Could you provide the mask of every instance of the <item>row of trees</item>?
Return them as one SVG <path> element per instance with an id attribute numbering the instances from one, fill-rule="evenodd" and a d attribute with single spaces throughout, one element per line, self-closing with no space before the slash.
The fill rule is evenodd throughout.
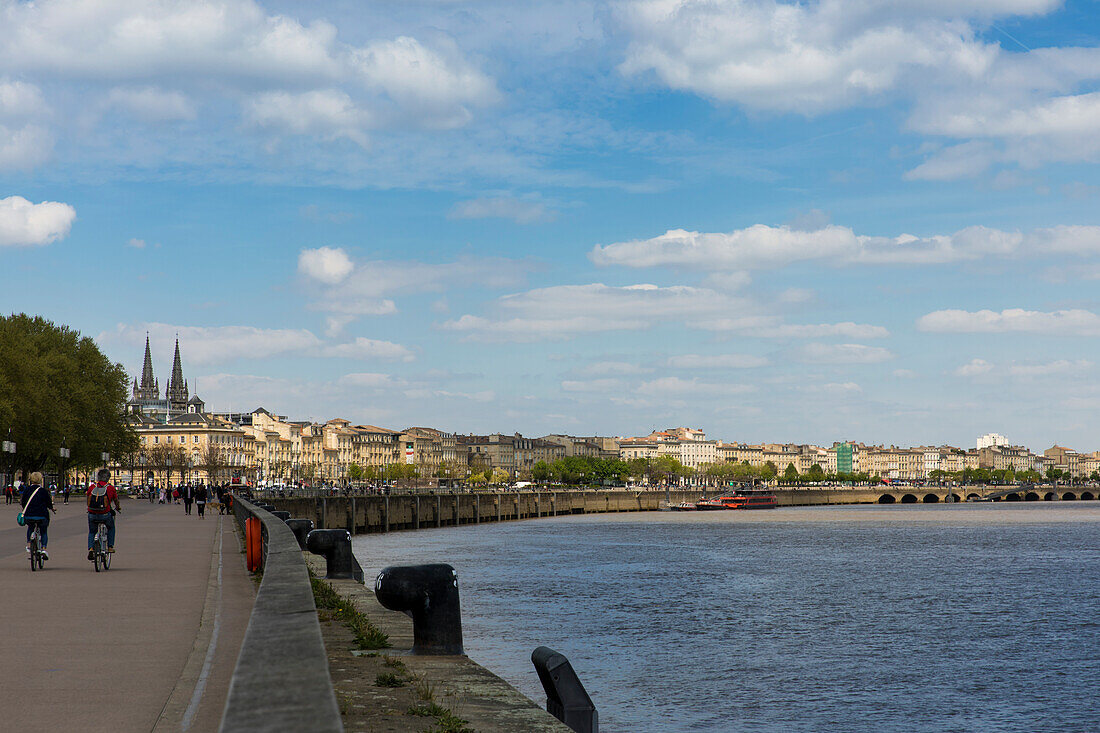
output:
<path id="1" fill-rule="evenodd" d="M 1067 471 L 1051 467 L 1043 474 L 1035 470 L 1017 471 L 1010 469 L 967 468 L 958 472 L 947 472 L 940 470 L 935 470 L 929 473 L 929 480 L 938 483 L 942 483 L 951 481 L 964 484 L 998 484 L 1031 483 L 1041 482 L 1044 478 L 1049 481 L 1071 481 L 1075 478 Z M 1100 472 L 1094 471 L 1087 478 L 1091 481 L 1100 481 Z"/>
<path id="2" fill-rule="evenodd" d="M 0 437 L 15 442 L 17 447 L 14 457 L 6 456 L 16 471 L 28 472 L 62 466 L 61 448 L 68 448 L 70 456 L 64 463 L 66 469 L 89 470 L 102 464 L 101 455 L 105 450 L 115 457 L 135 451 L 138 444 L 137 436 L 126 423 L 124 415 L 129 379 L 122 365 L 110 361 L 90 338 L 41 318 L 19 313 L 0 318 Z"/>

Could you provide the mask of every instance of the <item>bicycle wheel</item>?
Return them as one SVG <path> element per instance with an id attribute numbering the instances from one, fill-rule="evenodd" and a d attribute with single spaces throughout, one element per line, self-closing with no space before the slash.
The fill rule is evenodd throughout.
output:
<path id="1" fill-rule="evenodd" d="M 32 572 L 37 571 L 39 562 L 38 555 L 38 546 L 37 533 L 31 535 L 32 537 L 30 543 L 30 563 Z"/>
<path id="2" fill-rule="evenodd" d="M 97 546 L 94 551 L 93 560 L 95 572 L 100 572 L 101 566 L 102 557 L 97 544 Z"/>
<path id="3" fill-rule="evenodd" d="M 111 562 L 112 556 L 110 552 L 104 551 L 103 556 L 103 568 L 105 571 L 110 569 Z"/>
<path id="4" fill-rule="evenodd" d="M 38 570 L 44 569 L 44 560 L 40 550 L 39 552 L 36 553 Z"/>

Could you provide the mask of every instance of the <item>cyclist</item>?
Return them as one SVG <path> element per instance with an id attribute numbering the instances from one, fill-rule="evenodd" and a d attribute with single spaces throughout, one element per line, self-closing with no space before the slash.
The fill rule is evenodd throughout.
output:
<path id="1" fill-rule="evenodd" d="M 97 524 L 105 524 L 108 532 L 108 553 L 114 553 L 115 531 L 115 514 L 121 510 L 116 489 L 109 483 L 110 472 L 106 468 L 98 470 L 96 483 L 89 486 L 86 493 L 89 531 L 88 538 L 88 557 L 90 561 L 94 560 L 94 543 L 97 530 Z M 110 508 L 113 503 L 114 509 Z"/>
<path id="2" fill-rule="evenodd" d="M 30 554 L 30 541 L 33 530 L 37 525 L 40 535 L 40 548 L 44 559 L 50 559 L 46 550 L 48 540 L 47 531 L 50 519 L 49 512 L 56 512 L 50 492 L 43 487 L 43 476 L 41 472 L 32 472 L 29 477 L 29 483 L 22 486 L 20 494 L 20 502 L 23 508 L 24 519 L 27 532 L 27 550 Z"/>

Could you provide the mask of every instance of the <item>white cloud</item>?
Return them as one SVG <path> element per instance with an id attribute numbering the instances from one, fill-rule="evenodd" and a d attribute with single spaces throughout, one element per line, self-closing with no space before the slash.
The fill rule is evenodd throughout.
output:
<path id="1" fill-rule="evenodd" d="M 918 376 L 916 372 L 910 369 L 900 368 L 902 369 L 897 369 L 892 372 L 893 376 L 898 378 L 907 379 L 914 378 Z"/>
<path id="2" fill-rule="evenodd" d="M 137 238 L 132 238 L 127 242 L 127 246 L 137 249 L 144 249 L 147 244 L 145 240 Z"/>
<path id="3" fill-rule="evenodd" d="M 851 382 L 838 383 L 837 382 L 824 384 L 816 388 L 807 388 L 807 391 L 821 391 L 830 394 L 840 394 L 838 395 L 861 393 L 862 389 L 858 384 Z"/>
<path id="4" fill-rule="evenodd" d="M 593 375 L 634 375 L 651 373 L 654 369 L 641 366 L 633 363 L 616 361 L 600 361 L 588 365 L 578 370 L 578 374 Z"/>
<path id="5" fill-rule="evenodd" d="M 984 375 L 989 373 L 994 369 L 994 365 L 982 359 L 976 358 L 965 364 L 960 366 L 953 372 L 957 376 L 970 377 Z"/>
<path id="6" fill-rule="evenodd" d="M 931 264 L 978 260 L 986 257 L 1037 256 L 1053 253 L 1100 255 L 1100 226 L 1059 226 L 1022 233 L 977 226 L 969 227 L 948 235 L 938 235 L 922 238 L 907 234 L 890 237 L 856 235 L 850 228 L 833 225 L 814 231 L 796 230 L 786 226 L 755 225 L 728 233 L 705 233 L 674 229 L 654 238 L 595 246 L 588 256 L 595 264 L 637 267 L 659 267 L 678 266 L 702 269 L 735 270 L 781 267 L 805 260 L 825 260 L 832 264 Z"/>
<path id="7" fill-rule="evenodd" d="M 358 108 L 349 95 L 337 89 L 325 89 L 298 93 L 281 91 L 267 92 L 252 97 L 244 103 L 244 117 L 250 124 L 296 135 L 312 135 L 327 139 L 346 138 L 363 147 L 368 146 L 368 138 L 365 131 L 370 125 L 372 118 L 368 111 Z"/>
<path id="8" fill-rule="evenodd" d="M 770 365 L 768 358 L 752 355 L 738 354 L 705 355 L 691 354 L 670 357 L 667 362 L 668 367 L 687 369 L 731 369 L 754 368 Z"/>
<path id="9" fill-rule="evenodd" d="M 126 347 L 138 355 L 147 333 L 150 339 L 152 349 L 159 359 L 170 359 L 173 352 L 175 339 L 179 339 L 182 359 L 188 364 L 218 364 L 243 359 L 258 359 L 317 350 L 320 346 L 320 340 L 308 330 L 282 329 L 264 329 L 247 326 L 202 327 L 173 325 L 153 322 L 132 325 L 120 324 L 114 330 L 101 333 L 96 339 L 102 343 Z"/>
<path id="10" fill-rule="evenodd" d="M 0 246 L 28 246 L 45 245 L 67 236 L 76 217 L 75 209 L 68 204 L 47 201 L 36 204 L 20 196 L 11 196 L 0 200 Z M 0 147 L 0 163 L 2 163 L 3 149 Z"/>
<path id="11" fill-rule="evenodd" d="M 641 383 L 636 390 L 640 394 L 654 396 L 695 396 L 714 397 L 746 394 L 755 391 L 755 387 L 751 385 L 724 383 L 710 383 L 692 379 L 688 380 L 677 377 L 664 377 Z"/>
<path id="12" fill-rule="evenodd" d="M 136 88 L 127 88 L 121 87 L 112 89 L 108 95 L 108 103 L 126 110 L 145 122 L 165 122 L 196 119 L 196 111 L 190 99 L 178 91 L 167 91 L 151 86 Z"/>
<path id="13" fill-rule="evenodd" d="M 505 218 L 520 224 L 528 224 L 552 221 L 555 217 L 555 212 L 547 208 L 545 204 L 505 197 L 468 200 L 457 203 L 448 214 L 448 218 L 457 219 Z"/>
<path id="14" fill-rule="evenodd" d="M 842 364 L 864 364 L 879 363 L 894 358 L 894 354 L 885 348 L 868 346 L 859 344 L 832 344 L 812 343 L 804 346 L 800 349 L 798 355 L 801 360 L 807 363 Z"/>
<path id="15" fill-rule="evenodd" d="M 1000 312 L 985 310 L 973 312 L 961 310 L 944 310 L 932 312 L 918 319 L 917 328 L 922 331 L 946 333 L 1034 333 L 1044 335 L 1071 336 L 1100 336 L 1100 316 L 1089 311 L 1077 309 L 1047 312 L 1018 309 L 1007 309 Z"/>
<path id="16" fill-rule="evenodd" d="M 46 113 L 48 109 L 40 89 L 35 85 L 20 81 L 12 81 L 0 78 L 0 121 L 6 121 L 11 122 L 37 119 Z"/>
<path id="17" fill-rule="evenodd" d="M 331 285 L 341 282 L 353 271 L 354 265 L 344 250 L 340 248 L 320 247 L 320 248 L 302 250 L 299 255 L 298 266 L 299 271 L 309 277 L 324 283 Z"/>
<path id="18" fill-rule="evenodd" d="M 316 262 L 322 256 L 310 255 L 310 275 L 319 280 L 314 271 L 335 279 L 335 287 L 326 288 L 321 298 L 309 307 L 314 310 L 351 315 L 382 315 L 396 313 L 395 301 L 386 296 L 414 294 L 477 287 L 484 289 L 511 287 L 520 284 L 533 267 L 531 263 L 503 258 L 463 256 L 449 263 L 425 263 L 409 261 L 368 261 L 354 264 L 341 249 L 303 250 L 303 252 L 330 251 L 324 257 L 332 262 L 332 271 Z M 299 268 L 303 266 L 300 257 Z"/>
<path id="19" fill-rule="evenodd" d="M 784 323 L 776 316 L 761 314 L 761 306 L 746 298 L 736 297 L 709 289 L 686 286 L 661 287 L 650 284 L 615 286 L 594 283 L 585 285 L 560 285 L 505 296 L 497 300 L 496 308 L 503 316 L 495 319 L 468 314 L 440 325 L 443 329 L 465 333 L 469 339 L 487 341 L 532 341 L 568 339 L 579 334 L 629 330 L 644 330 L 661 323 L 680 322 L 691 328 L 726 332 L 765 338 L 799 338 L 829 336 L 845 336 L 853 338 L 878 338 L 889 334 L 883 327 L 851 323 L 802 325 Z M 731 312 L 751 314 L 732 319 L 725 316 Z"/>
<path id="20" fill-rule="evenodd" d="M 341 385 L 350 386 L 362 389 L 374 389 L 378 390 L 400 388 L 407 386 L 405 380 L 396 378 L 388 374 L 380 373 L 350 373 L 341 377 L 338 381 Z"/>
<path id="21" fill-rule="evenodd" d="M 1009 375 L 1019 377 L 1032 377 L 1058 375 L 1067 375 L 1080 374 L 1092 371 L 1094 363 L 1088 360 L 1081 359 L 1077 360 L 1057 360 L 1052 362 L 1040 364 L 1026 364 L 1014 365 L 1009 368 Z"/>
<path id="22" fill-rule="evenodd" d="M 628 76 L 650 71 L 666 86 L 753 108 L 811 114 L 869 101 L 930 73 L 976 76 L 985 72 L 996 57 L 996 47 L 976 40 L 968 26 L 952 19 L 1004 9 L 1004 4 L 990 3 L 933 7 L 930 3 L 885 3 L 858 4 L 829 0 L 805 5 L 737 0 L 647 0 L 616 5 L 617 15 L 631 39 L 621 70 Z"/>
<path id="23" fill-rule="evenodd" d="M 360 359 L 374 359 L 397 360 L 411 363 L 415 358 L 413 354 L 407 347 L 388 341 L 374 340 L 358 336 L 354 341 L 342 344 L 327 347 L 321 352 L 323 356 L 332 357 Z"/>
<path id="24" fill-rule="evenodd" d="M 1100 49 L 1093 47 L 1050 47 L 1020 52 L 980 38 L 996 17 L 1047 14 L 1062 4 L 1059 0 L 990 0 L 986 2 L 857 2 L 830 0 L 808 3 L 788 3 L 771 0 L 647 0 L 616 5 L 616 15 L 630 40 L 620 71 L 631 77 L 650 76 L 664 86 L 752 109 L 810 114 L 903 98 L 913 104 L 906 126 L 920 133 L 964 141 L 936 153 L 908 174 L 908 178 L 934 180 L 973 177 L 997 160 L 1030 167 L 1051 161 L 1095 161 L 1100 159 L 1100 141 L 1094 133 L 1100 117 L 1100 93 L 1093 91 L 1100 76 Z"/>
<path id="25" fill-rule="evenodd" d="M 623 384 L 621 380 L 613 378 L 606 378 L 583 381 L 573 380 L 561 381 L 562 390 L 568 392 L 599 393 L 617 393 L 621 392 L 623 388 Z"/>
<path id="26" fill-rule="evenodd" d="M 397 103 L 408 121 L 419 126 L 450 128 L 464 125 L 472 119 L 471 109 L 491 105 L 500 99 L 494 81 L 467 62 L 453 46 L 436 49 L 427 48 L 415 38 L 402 36 L 392 40 L 375 41 L 351 53 L 351 64 L 367 89 L 380 93 Z"/>
<path id="27" fill-rule="evenodd" d="M 53 149 L 53 137 L 46 129 L 34 124 L 28 124 L 21 127 L 10 127 L 0 124 L 0 171 L 11 170 L 30 170 L 39 166 L 49 159 Z"/>

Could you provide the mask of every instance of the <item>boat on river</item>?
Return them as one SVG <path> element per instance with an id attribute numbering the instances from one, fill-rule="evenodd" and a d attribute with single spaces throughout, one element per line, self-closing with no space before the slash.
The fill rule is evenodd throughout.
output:
<path id="1" fill-rule="evenodd" d="M 765 509 L 773 509 L 778 507 L 776 495 L 765 489 L 742 489 L 731 495 L 722 496 L 709 499 L 704 499 L 696 503 L 696 508 L 700 510 Z"/>
<path id="2" fill-rule="evenodd" d="M 687 501 L 683 501 L 678 504 L 672 505 L 668 508 L 674 511 L 696 511 L 698 508 L 696 504 L 692 502 Z"/>

